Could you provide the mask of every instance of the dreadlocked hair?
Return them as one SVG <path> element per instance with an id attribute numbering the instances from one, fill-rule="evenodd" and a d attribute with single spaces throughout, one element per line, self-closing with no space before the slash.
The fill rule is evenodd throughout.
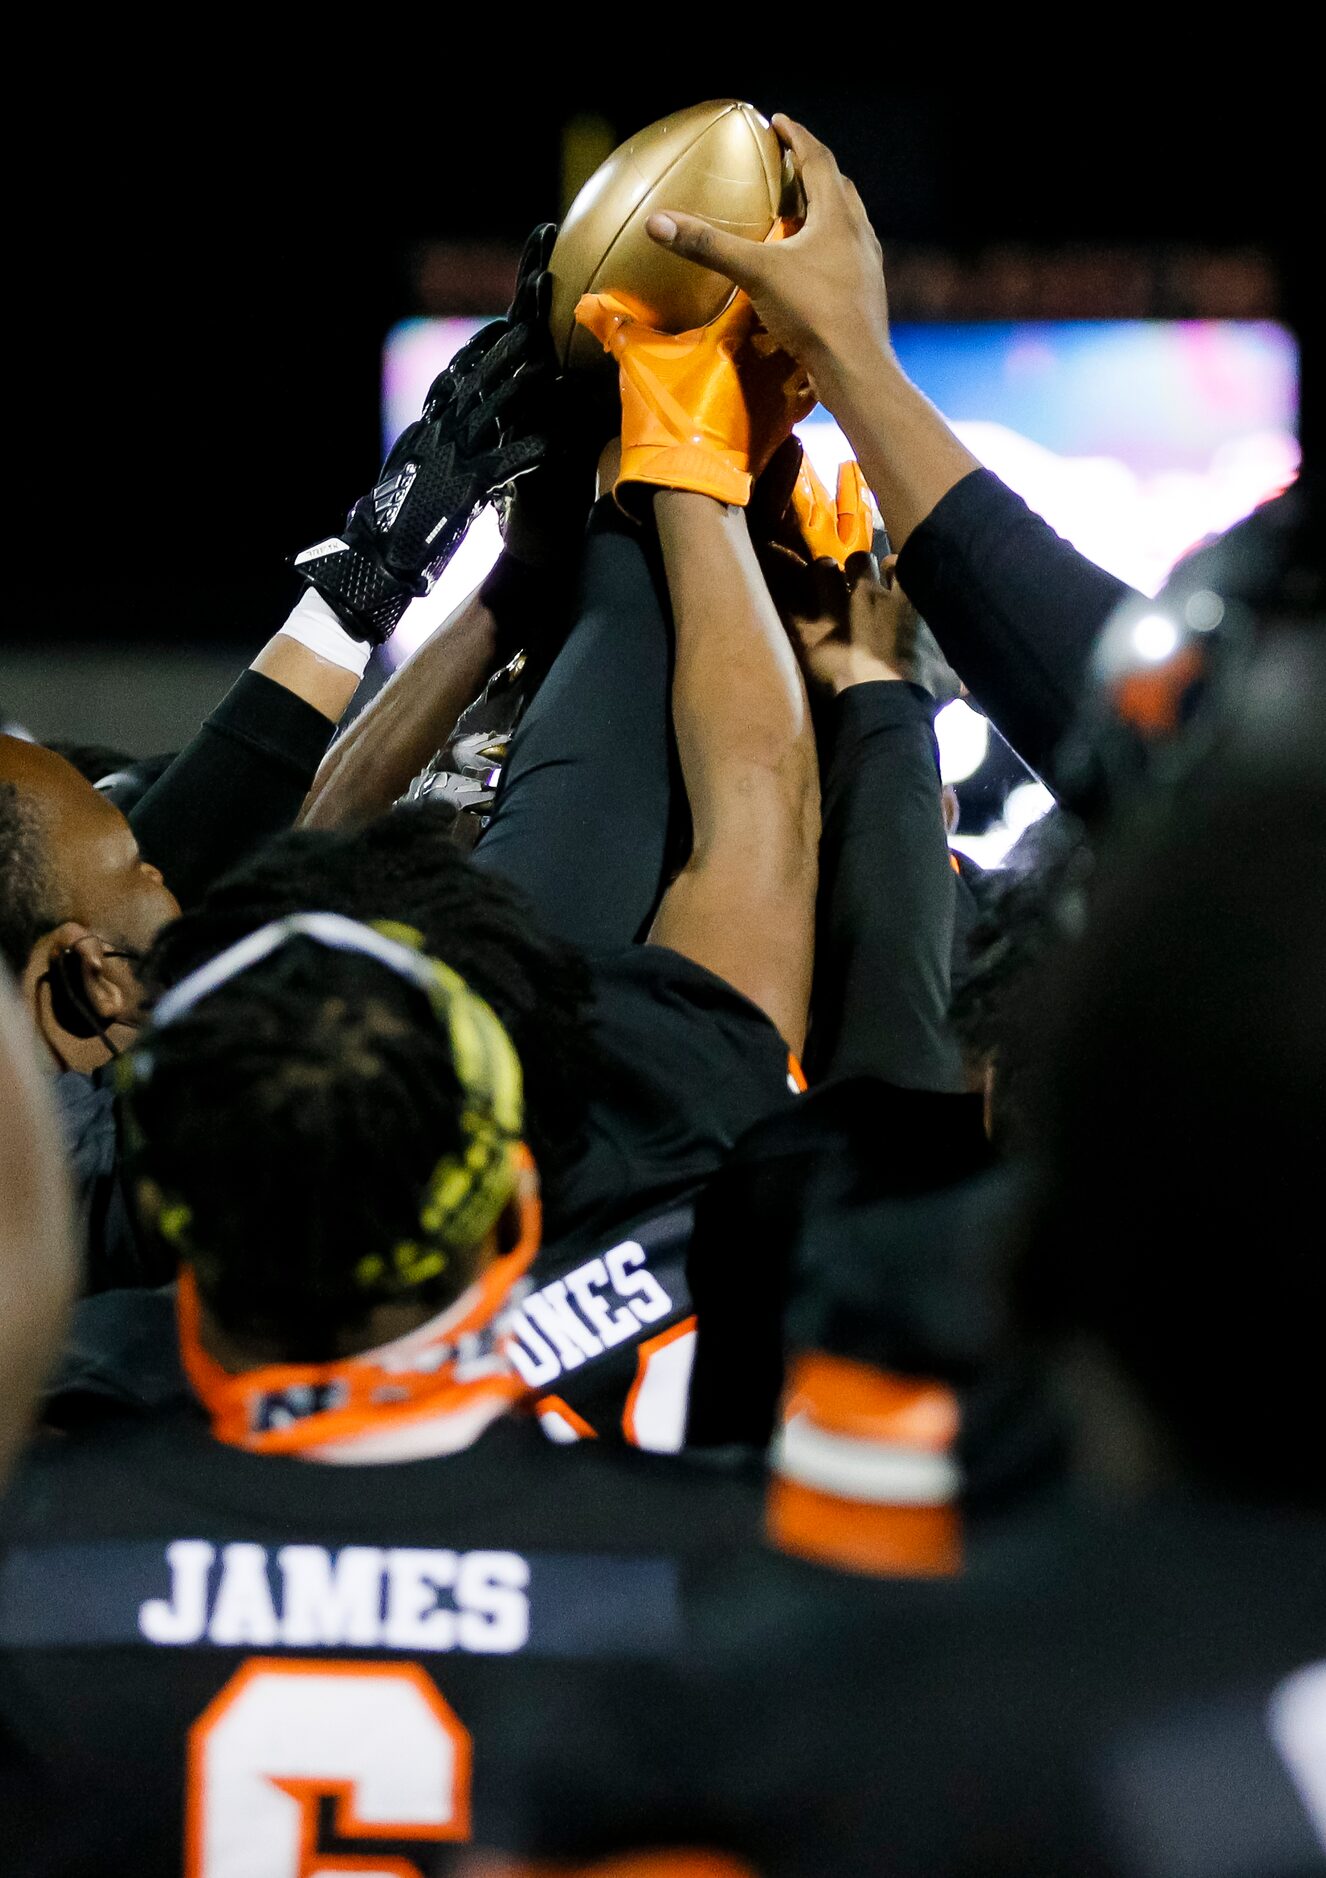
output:
<path id="1" fill-rule="evenodd" d="M 9 782 L 0 782 L 0 955 L 16 977 L 22 976 L 37 941 L 56 927 L 66 915 L 61 911 L 58 884 L 51 862 L 45 816 L 39 802 Z"/>
<path id="2" fill-rule="evenodd" d="M 451 811 L 427 802 L 401 807 L 354 832 L 298 830 L 274 839 L 254 859 L 217 882 L 196 906 L 163 931 L 142 971 L 150 999 L 246 935 L 274 919 L 298 912 L 331 911 L 365 922 L 388 918 L 418 929 L 426 952 L 450 965 L 490 1005 L 508 1032 L 523 1067 L 527 1139 L 544 1182 L 552 1184 L 578 1151 L 590 1091 L 603 1077 L 588 1018 L 593 1000 L 592 982 L 581 954 L 542 929 L 531 905 L 517 889 L 471 864 L 450 839 Z"/>
<path id="3" fill-rule="evenodd" d="M 227 983 L 163 1029 L 146 1033 L 137 1056 L 132 1097 L 134 1175 L 159 1190 L 142 1209 L 149 1230 L 173 1219 L 172 1243 L 195 1274 L 200 1294 L 221 1326 L 236 1336 L 272 1338 L 291 1361 L 323 1361 L 335 1355 L 347 1334 L 361 1330 L 374 1306 L 402 1295 L 390 1274 L 392 1248 L 418 1238 L 426 1188 L 441 1157 L 463 1152 L 462 1095 L 447 1036 L 424 994 L 370 959 L 332 952 L 301 939 Z M 440 1273 L 410 1290 L 410 1296 L 440 1311 L 466 1287 L 473 1273 L 463 1258 L 452 1255 Z M 387 1276 L 366 1282 L 365 1261 L 381 1254 Z"/>

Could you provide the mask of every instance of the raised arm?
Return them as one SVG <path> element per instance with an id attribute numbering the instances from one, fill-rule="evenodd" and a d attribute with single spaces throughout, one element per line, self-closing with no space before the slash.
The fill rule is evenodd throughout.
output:
<path id="1" fill-rule="evenodd" d="M 870 517 L 856 479 L 840 479 L 837 529 L 821 542 L 807 535 L 807 548 L 827 556 L 797 570 L 775 555 L 768 563 L 785 571 L 774 590 L 802 656 L 809 683 L 820 695 L 818 722 L 823 805 L 812 1027 L 804 1062 L 813 1084 L 853 1075 L 875 1075 L 901 1087 L 943 1091 L 960 1088 L 960 1066 L 948 1022 L 955 883 L 944 826 L 939 768 L 932 724 L 934 700 L 914 681 L 916 615 L 897 586 L 892 556 L 881 571 L 869 551 Z M 854 537 L 855 554 L 840 544 L 846 480 L 863 523 Z"/>
<path id="2" fill-rule="evenodd" d="M 813 960 L 819 809 L 815 751 L 807 698 L 798 665 L 760 572 L 741 510 L 691 492 L 660 490 L 653 502 L 677 630 L 672 719 L 694 827 L 692 855 L 665 895 L 649 939 L 702 963 L 764 1010 L 796 1053 L 803 1049 Z"/>
<path id="3" fill-rule="evenodd" d="M 804 189 L 806 212 L 802 228 L 781 242 L 754 243 L 681 213 L 654 214 L 647 225 L 651 237 L 682 255 L 731 278 L 748 294 L 765 328 L 809 373 L 819 397 L 834 413 L 849 438 L 882 513 L 893 549 L 901 549 L 912 531 L 959 481 L 982 466 L 900 368 L 892 349 L 882 251 L 855 186 L 842 175 L 831 152 L 799 124 L 779 115 L 773 125 L 790 149 Z"/>
<path id="4" fill-rule="evenodd" d="M 748 293 L 768 331 L 801 361 L 850 440 L 878 503 L 893 547 L 901 550 L 898 578 L 976 698 L 1026 761 L 1044 771 L 1078 704 L 1091 644 L 1106 618 L 1131 591 L 1064 542 L 973 456 L 902 369 L 892 348 L 881 250 L 854 185 L 842 175 L 830 151 L 802 127 L 783 117 L 773 120 L 799 167 L 806 199 L 805 223 L 797 233 L 777 243 L 754 244 L 679 212 L 651 216 L 648 232 L 665 246 L 731 278 Z"/>
<path id="5" fill-rule="evenodd" d="M 474 592 L 424 641 L 332 747 L 320 765 L 299 819 L 303 825 L 319 828 L 353 828 L 386 811 L 446 741 L 463 709 L 474 699 L 497 665 L 497 621 L 480 588 Z"/>
<path id="6" fill-rule="evenodd" d="M 130 811 L 129 819 L 144 857 L 158 866 L 181 903 L 188 906 L 215 879 L 271 837 L 293 825 L 335 728 L 356 691 L 371 648 L 353 641 L 318 596 L 310 591 L 159 778 Z"/>
<path id="7" fill-rule="evenodd" d="M 373 487 L 355 503 L 340 530 L 297 554 L 294 565 L 307 584 L 304 597 L 196 737 L 137 806 L 131 819 L 143 849 L 185 902 L 269 836 L 293 824 L 315 778 L 333 728 L 347 709 L 374 647 L 388 640 L 412 600 L 429 592 L 480 509 L 500 488 L 544 459 L 549 449 L 541 421 L 556 366 L 545 320 L 550 285 L 546 264 L 556 230 L 549 224 L 533 232 L 520 262 L 515 297 L 505 317 L 483 328 L 433 381 L 420 417 L 397 438 Z M 457 714 L 481 683 L 485 672 L 456 706 Z"/>
<path id="8" fill-rule="evenodd" d="M 792 361 L 761 332 L 744 295 L 707 329 L 672 337 L 647 330 L 609 296 L 587 296 L 576 315 L 620 362 L 623 429 L 618 499 L 632 511 L 653 502 L 675 622 L 674 728 L 694 828 L 691 857 L 665 894 L 650 936 L 713 971 L 763 1009 L 796 1052 L 804 1042 L 812 960 L 818 833 L 818 788 L 812 727 L 802 677 L 758 567 L 744 517 L 754 477 L 808 406 L 807 388 Z"/>

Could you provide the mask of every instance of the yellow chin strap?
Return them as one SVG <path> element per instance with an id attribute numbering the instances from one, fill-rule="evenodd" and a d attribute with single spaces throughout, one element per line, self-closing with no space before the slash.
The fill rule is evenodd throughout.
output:
<path id="1" fill-rule="evenodd" d="M 410 1288 L 442 1272 L 452 1252 L 467 1252 L 490 1232 L 512 1197 L 516 1182 L 515 1149 L 520 1143 L 523 1118 L 523 1084 L 520 1063 L 506 1031 L 489 1005 L 448 965 L 423 954 L 423 937 L 414 929 L 397 922 L 373 922 L 372 930 L 405 949 L 423 969 L 423 977 L 416 977 L 449 1039 L 454 1066 L 464 1097 L 461 1125 L 465 1144 L 461 1154 L 441 1157 L 428 1181 L 420 1213 L 422 1239 L 399 1242 L 388 1257 L 369 1255 L 355 1269 L 356 1279 L 373 1290 L 395 1279 L 401 1288 Z"/>

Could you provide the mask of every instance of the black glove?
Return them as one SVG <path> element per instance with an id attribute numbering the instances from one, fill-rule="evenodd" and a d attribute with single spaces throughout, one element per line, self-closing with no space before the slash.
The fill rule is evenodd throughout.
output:
<path id="1" fill-rule="evenodd" d="M 521 258 L 515 295 L 506 317 L 481 329 L 431 385 L 421 418 L 404 431 L 386 458 L 378 484 L 352 508 L 341 533 L 297 554 L 293 566 L 327 601 L 352 637 L 377 645 L 389 638 L 411 601 L 428 593 L 459 545 L 474 516 L 497 491 L 544 460 L 551 448 L 544 418 L 557 363 L 546 323 L 552 283 L 546 268 L 556 234 L 555 224 L 544 224 L 530 236 Z"/>

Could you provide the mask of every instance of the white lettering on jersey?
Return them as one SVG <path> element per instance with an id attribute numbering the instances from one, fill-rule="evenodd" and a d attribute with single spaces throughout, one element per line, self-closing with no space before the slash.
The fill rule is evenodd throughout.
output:
<path id="1" fill-rule="evenodd" d="M 281 1641 L 288 1646 L 333 1645 L 374 1645 L 378 1641 L 384 1553 L 379 1548 L 347 1546 L 333 1556 L 317 1545 L 288 1545 L 277 1554 L 283 1581 Z"/>
<path id="2" fill-rule="evenodd" d="M 139 1631 L 150 1643 L 187 1646 L 207 1639 L 215 1645 L 398 1648 L 419 1652 L 511 1653 L 522 1649 L 529 1636 L 529 1562 L 514 1552 L 480 1550 L 459 1554 L 445 1549 L 348 1546 L 334 1552 L 317 1545 L 291 1544 L 272 1554 L 262 1545 L 236 1542 L 221 1549 L 215 1590 L 209 1597 L 209 1580 L 217 1558 L 217 1548 L 204 1541 L 180 1540 L 167 1546 L 164 1559 L 170 1573 L 170 1596 L 146 1600 L 139 1608 Z"/>
<path id="3" fill-rule="evenodd" d="M 673 1301 L 647 1265 L 647 1253 L 637 1241 L 628 1240 L 533 1292 L 505 1321 L 512 1338 L 507 1351 L 522 1378 L 533 1388 L 544 1389 L 565 1371 L 578 1368 L 589 1358 L 638 1336 L 641 1328 L 655 1323 L 675 1309 Z M 611 1290 L 622 1302 L 614 1307 L 600 1292 Z"/>
<path id="4" fill-rule="evenodd" d="M 209 1639 L 215 1644 L 271 1646 L 278 1641 L 278 1623 L 267 1575 L 267 1554 L 265 1548 L 256 1544 L 230 1544 L 222 1550 L 222 1574 L 208 1630 Z"/>
<path id="5" fill-rule="evenodd" d="M 645 1249 L 636 1241 L 628 1241 L 606 1253 L 605 1261 L 613 1286 L 619 1294 L 629 1299 L 631 1308 L 643 1324 L 653 1324 L 673 1310 L 673 1302 L 647 1266 Z"/>
<path id="6" fill-rule="evenodd" d="M 566 1283 L 559 1278 L 526 1297 L 523 1309 L 554 1346 L 564 1368 L 578 1368 L 586 1359 L 603 1354 L 603 1344 L 590 1328 L 577 1316 L 568 1299 Z"/>
<path id="7" fill-rule="evenodd" d="M 527 1642 L 529 1625 L 528 1598 L 524 1595 L 530 1577 L 527 1561 L 511 1552 L 473 1551 L 462 1556 L 457 1575 L 456 1600 L 459 1607 L 458 1640 L 462 1649 L 477 1653 L 510 1653 L 518 1650 Z"/>
<path id="8" fill-rule="evenodd" d="M 528 1320 L 523 1310 L 517 1309 L 507 1315 L 503 1327 L 509 1334 L 506 1351 L 516 1369 L 531 1387 L 540 1388 L 561 1375 L 561 1365 L 555 1352 Z"/>
<path id="9" fill-rule="evenodd" d="M 606 1264 L 602 1258 L 597 1258 L 567 1274 L 565 1282 L 583 1315 L 592 1325 L 606 1347 L 616 1346 L 637 1334 L 640 1325 L 631 1311 L 625 1308 L 611 1309 L 595 1290 L 596 1286 L 606 1286 L 609 1282 Z"/>
<path id="10" fill-rule="evenodd" d="M 139 1628 L 150 1642 L 166 1645 L 194 1644 L 201 1638 L 206 1626 L 208 1606 L 207 1587 L 208 1574 L 215 1556 L 215 1548 L 208 1542 L 180 1540 L 167 1547 L 166 1557 L 172 1579 L 171 1599 L 149 1599 L 139 1609 Z"/>
<path id="11" fill-rule="evenodd" d="M 454 1613 L 440 1604 L 439 1593 L 455 1583 L 457 1561 L 455 1552 L 398 1547 L 387 1554 L 388 1599 L 382 1640 L 390 1646 L 409 1650 L 448 1651 L 456 1646 L 456 1621 Z"/>

